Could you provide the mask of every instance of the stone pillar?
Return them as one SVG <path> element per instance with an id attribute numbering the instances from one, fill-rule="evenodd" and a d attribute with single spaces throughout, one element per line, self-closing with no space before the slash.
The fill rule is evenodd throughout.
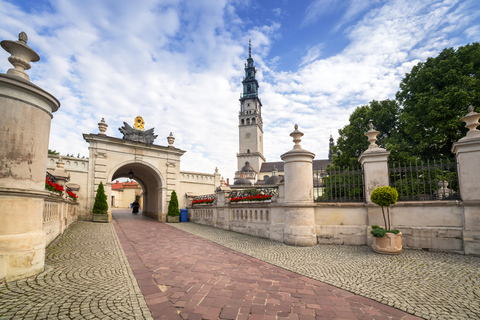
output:
<path id="1" fill-rule="evenodd" d="M 313 170 L 312 166 L 314 154 L 301 148 L 300 143 L 303 133 L 297 130 L 299 126 L 295 125 L 295 131 L 290 134 L 293 138 L 295 144 L 293 149 L 280 156 L 284 163 L 284 170 L 285 192 L 284 200 L 285 212 L 284 243 L 288 245 L 301 246 L 313 246 L 317 244 L 315 216 L 313 193 Z"/>
<path id="2" fill-rule="evenodd" d="M 363 168 L 364 173 L 365 195 L 367 203 L 372 203 L 370 198 L 373 190 L 378 187 L 385 186 L 389 186 L 388 163 L 388 158 L 391 152 L 379 147 L 376 143 L 376 136 L 380 133 L 373 128 L 372 120 L 371 119 L 369 124 L 370 130 L 365 134 L 368 138 L 370 144 L 368 149 L 360 155 L 358 159 Z"/>
<path id="3" fill-rule="evenodd" d="M 23 71 L 30 68 L 30 62 L 38 61 L 39 57 L 27 44 L 27 36 L 22 31 L 18 41 L 2 41 L 1 46 L 12 55 L 8 58 L 15 68 L 8 70 L 7 74 L 0 74 L 0 201 L 2 208 L 0 215 L 0 282 L 14 280 L 30 276 L 43 271 L 44 267 L 46 236 L 43 230 L 43 219 L 44 199 L 47 194 L 45 190 L 45 183 L 50 126 L 53 112 L 57 111 L 60 105 L 55 97 L 30 82 L 28 75 Z"/>
<path id="4" fill-rule="evenodd" d="M 475 113 L 472 105 L 468 109 L 469 113 L 460 121 L 466 122 L 466 126 L 469 130 L 466 136 L 453 144 L 452 148 L 452 152 L 456 154 L 458 166 L 458 176 L 460 193 L 464 208 L 464 229 L 463 233 L 465 254 L 471 254 L 480 255 L 480 132 L 477 128 L 479 125 L 480 113 Z"/>

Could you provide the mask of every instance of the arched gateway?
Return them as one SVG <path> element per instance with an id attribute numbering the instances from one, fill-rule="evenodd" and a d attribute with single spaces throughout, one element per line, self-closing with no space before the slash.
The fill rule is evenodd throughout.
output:
<path id="1" fill-rule="evenodd" d="M 96 191 L 101 181 L 105 185 L 105 189 L 108 199 L 111 199 L 111 181 L 122 177 L 129 177 L 133 172 L 133 178 L 143 187 L 143 214 L 159 220 L 165 221 L 171 191 L 180 189 L 180 157 L 186 152 L 173 146 L 174 139 L 172 135 L 168 138 L 169 146 L 153 145 L 153 129 L 144 131 L 133 128 L 124 123 L 125 127 L 119 128 L 124 135 L 123 139 L 106 136 L 104 129 L 98 134 L 83 134 L 84 139 L 89 143 L 89 172 L 87 184 L 87 207 L 92 208 Z M 109 205 L 109 219 L 111 219 L 111 209 Z M 101 128 L 102 122 L 106 128 L 103 119 L 99 126 Z"/>

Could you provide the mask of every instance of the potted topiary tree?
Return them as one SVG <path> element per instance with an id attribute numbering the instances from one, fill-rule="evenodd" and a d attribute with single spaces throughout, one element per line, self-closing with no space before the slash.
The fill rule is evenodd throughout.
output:
<path id="1" fill-rule="evenodd" d="M 103 184 L 104 183 L 100 182 L 96 195 L 94 205 L 92 210 L 93 216 L 93 221 L 96 222 L 108 222 L 108 208 L 107 197 L 105 193 Z"/>
<path id="2" fill-rule="evenodd" d="M 176 223 L 180 222 L 180 213 L 177 195 L 175 191 L 172 191 L 172 192 L 168 208 L 167 218 L 167 222 L 170 223 Z"/>
<path id="3" fill-rule="evenodd" d="M 379 187 L 374 190 L 371 195 L 371 201 L 382 207 L 382 213 L 385 225 L 385 229 L 377 225 L 372 225 L 371 235 L 373 235 L 372 248 L 376 253 L 391 254 L 399 254 L 402 249 L 402 233 L 398 230 L 392 230 L 391 226 L 390 205 L 395 205 L 398 198 L 398 193 L 396 189 L 389 186 Z"/>

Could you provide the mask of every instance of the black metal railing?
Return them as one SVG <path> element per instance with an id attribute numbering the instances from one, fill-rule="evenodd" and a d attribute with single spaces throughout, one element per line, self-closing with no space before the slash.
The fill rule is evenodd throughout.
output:
<path id="1" fill-rule="evenodd" d="M 336 168 L 330 166 L 324 169 L 313 169 L 314 185 L 314 196 L 315 202 L 364 202 L 364 187 L 363 168 Z"/>
<path id="2" fill-rule="evenodd" d="M 229 198 L 241 198 L 249 196 L 263 195 L 267 195 L 272 196 L 278 195 L 278 187 L 251 187 L 253 188 L 241 189 L 236 189 L 230 192 Z"/>
<path id="3" fill-rule="evenodd" d="M 57 183 L 57 179 L 52 175 L 48 172 L 46 172 L 46 178 L 49 178 L 50 181 L 54 183 Z"/>
<path id="4" fill-rule="evenodd" d="M 456 161 L 450 161 L 447 157 L 447 160 L 420 162 L 405 164 L 394 163 L 390 166 L 389 171 L 390 186 L 395 187 L 399 194 L 398 201 L 417 201 L 440 200 L 460 200 L 459 186 L 458 182 L 457 165 Z"/>

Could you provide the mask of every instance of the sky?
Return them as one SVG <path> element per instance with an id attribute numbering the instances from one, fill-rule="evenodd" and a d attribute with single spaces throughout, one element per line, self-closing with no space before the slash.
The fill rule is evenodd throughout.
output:
<path id="1" fill-rule="evenodd" d="M 249 40 L 252 44 L 252 54 L 257 70 L 264 128 L 264 155 L 268 161 L 280 161 L 280 155 L 292 149 L 293 143 L 290 135 L 296 123 L 303 134 L 301 146 L 316 154 L 317 159 L 327 159 L 329 137 L 338 138 L 338 130 L 347 125 L 349 116 L 356 108 L 373 100 L 393 99 L 401 81 L 414 65 L 436 55 L 446 47 L 456 47 L 480 41 L 480 3 L 476 0 L 258 0 L 50 0 L 0 0 L 0 40 L 17 40 L 21 30 L 28 34 L 28 45 L 42 57 L 27 71 L 32 82 L 54 95 L 62 104 L 52 120 L 49 148 L 61 153 L 88 156 L 88 143 L 83 140 L 82 133 L 98 133 L 98 123 L 103 117 L 108 125 L 107 135 L 122 138 L 118 129 L 126 122 L 132 125 L 136 116 L 143 116 L 146 129 L 155 128 L 155 144 L 167 146 L 167 137 L 171 131 L 175 138 L 175 147 L 187 151 L 181 158 L 181 171 L 213 173 L 217 166 L 220 174 L 232 181 L 237 164 L 239 100 Z M 6 73 L 11 66 L 7 59 L 10 54 L 0 50 L 0 72 Z"/>

